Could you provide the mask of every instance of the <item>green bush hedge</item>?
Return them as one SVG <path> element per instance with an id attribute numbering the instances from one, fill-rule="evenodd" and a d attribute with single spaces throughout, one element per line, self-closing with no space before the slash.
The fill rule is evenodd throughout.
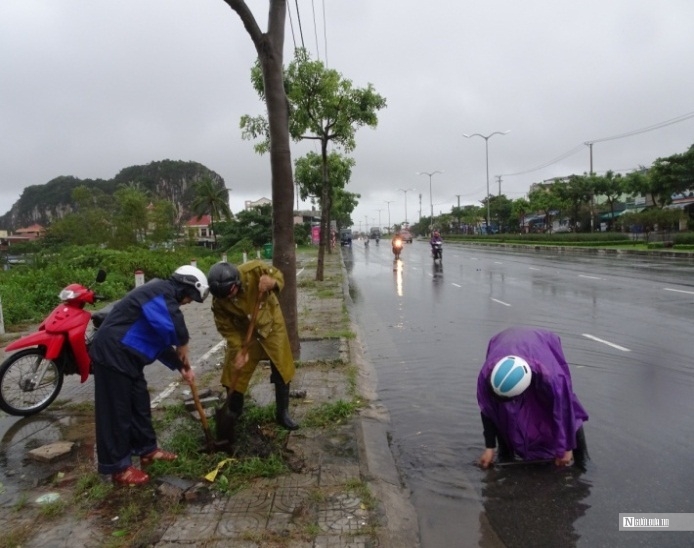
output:
<path id="1" fill-rule="evenodd" d="M 77 283 L 88 286 L 94 286 L 97 270 L 104 269 L 107 273 L 106 281 L 94 287 L 98 294 L 109 300 L 115 300 L 122 297 L 135 286 L 135 270 L 142 270 L 146 281 L 155 278 L 168 278 L 176 268 L 195 260 L 198 267 L 206 273 L 213 264 L 221 259 L 221 255 L 202 248 L 187 248 L 173 252 L 161 250 L 152 251 L 142 248 L 134 248 L 123 251 L 101 248 L 97 246 L 77 246 L 64 249 L 57 253 L 39 252 L 32 256 L 27 264 L 14 267 L 5 271 L 0 271 L 0 296 L 6 328 L 18 324 L 39 322 L 59 303 L 58 293 L 68 284 Z M 241 262 L 241 253 L 230 252 L 227 259 L 232 262 Z"/>

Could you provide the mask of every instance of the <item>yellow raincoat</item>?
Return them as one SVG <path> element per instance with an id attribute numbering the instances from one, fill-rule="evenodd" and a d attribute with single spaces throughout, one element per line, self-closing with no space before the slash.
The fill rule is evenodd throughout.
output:
<path id="1" fill-rule="evenodd" d="M 234 359 L 243 346 L 254 308 L 259 295 L 259 280 L 264 273 L 277 281 L 277 287 L 266 295 L 257 315 L 255 327 L 248 351 L 248 361 L 238 373 L 238 378 L 233 389 L 238 392 L 246 393 L 252 375 L 259 361 L 263 359 L 271 359 L 286 384 L 293 379 L 295 372 L 294 361 L 284 319 L 277 296 L 284 286 L 284 278 L 280 270 L 259 260 L 253 260 L 238 266 L 241 282 L 241 289 L 235 296 L 221 299 L 213 298 L 212 309 L 217 330 L 226 340 L 227 345 L 221 381 L 225 387 L 231 388 L 234 375 Z"/>

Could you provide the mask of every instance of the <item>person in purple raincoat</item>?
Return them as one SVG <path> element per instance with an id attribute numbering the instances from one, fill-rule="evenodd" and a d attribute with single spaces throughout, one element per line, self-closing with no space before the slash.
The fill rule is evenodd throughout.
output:
<path id="1" fill-rule="evenodd" d="M 547 330 L 514 326 L 499 333 L 489 341 L 486 359 L 478 376 L 477 397 L 482 419 L 485 443 L 485 450 L 478 461 L 481 468 L 488 468 L 493 462 L 498 441 L 498 456 L 501 461 L 517 457 L 523 460 L 553 460 L 557 466 L 568 466 L 575 461 L 582 466 L 587 456 L 583 424 L 589 418 L 573 390 L 570 372 L 563 353 L 559 336 Z"/>

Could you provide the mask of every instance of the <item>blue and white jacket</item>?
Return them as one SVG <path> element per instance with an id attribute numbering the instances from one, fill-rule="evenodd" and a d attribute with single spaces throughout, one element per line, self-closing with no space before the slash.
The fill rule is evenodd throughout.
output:
<path id="1" fill-rule="evenodd" d="M 163 280 L 155 279 L 130 291 L 123 299 L 116 303 L 98 330 L 90 347 L 89 353 L 92 360 L 132 377 L 139 376 L 144 366 L 158 359 L 172 370 L 180 369 L 183 365 L 173 348 L 187 344 L 189 340 L 189 333 L 179 304 L 182 296 L 180 284 L 172 280 Z"/>

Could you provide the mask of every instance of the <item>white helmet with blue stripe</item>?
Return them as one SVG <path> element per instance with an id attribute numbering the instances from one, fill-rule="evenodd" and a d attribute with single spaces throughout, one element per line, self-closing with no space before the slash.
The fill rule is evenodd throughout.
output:
<path id="1" fill-rule="evenodd" d="M 506 398 L 512 398 L 519 395 L 525 391 L 531 382 L 532 372 L 528 363 L 522 358 L 517 356 L 509 355 L 499 360 L 492 370 L 490 380 L 493 391 L 499 396 Z"/>

